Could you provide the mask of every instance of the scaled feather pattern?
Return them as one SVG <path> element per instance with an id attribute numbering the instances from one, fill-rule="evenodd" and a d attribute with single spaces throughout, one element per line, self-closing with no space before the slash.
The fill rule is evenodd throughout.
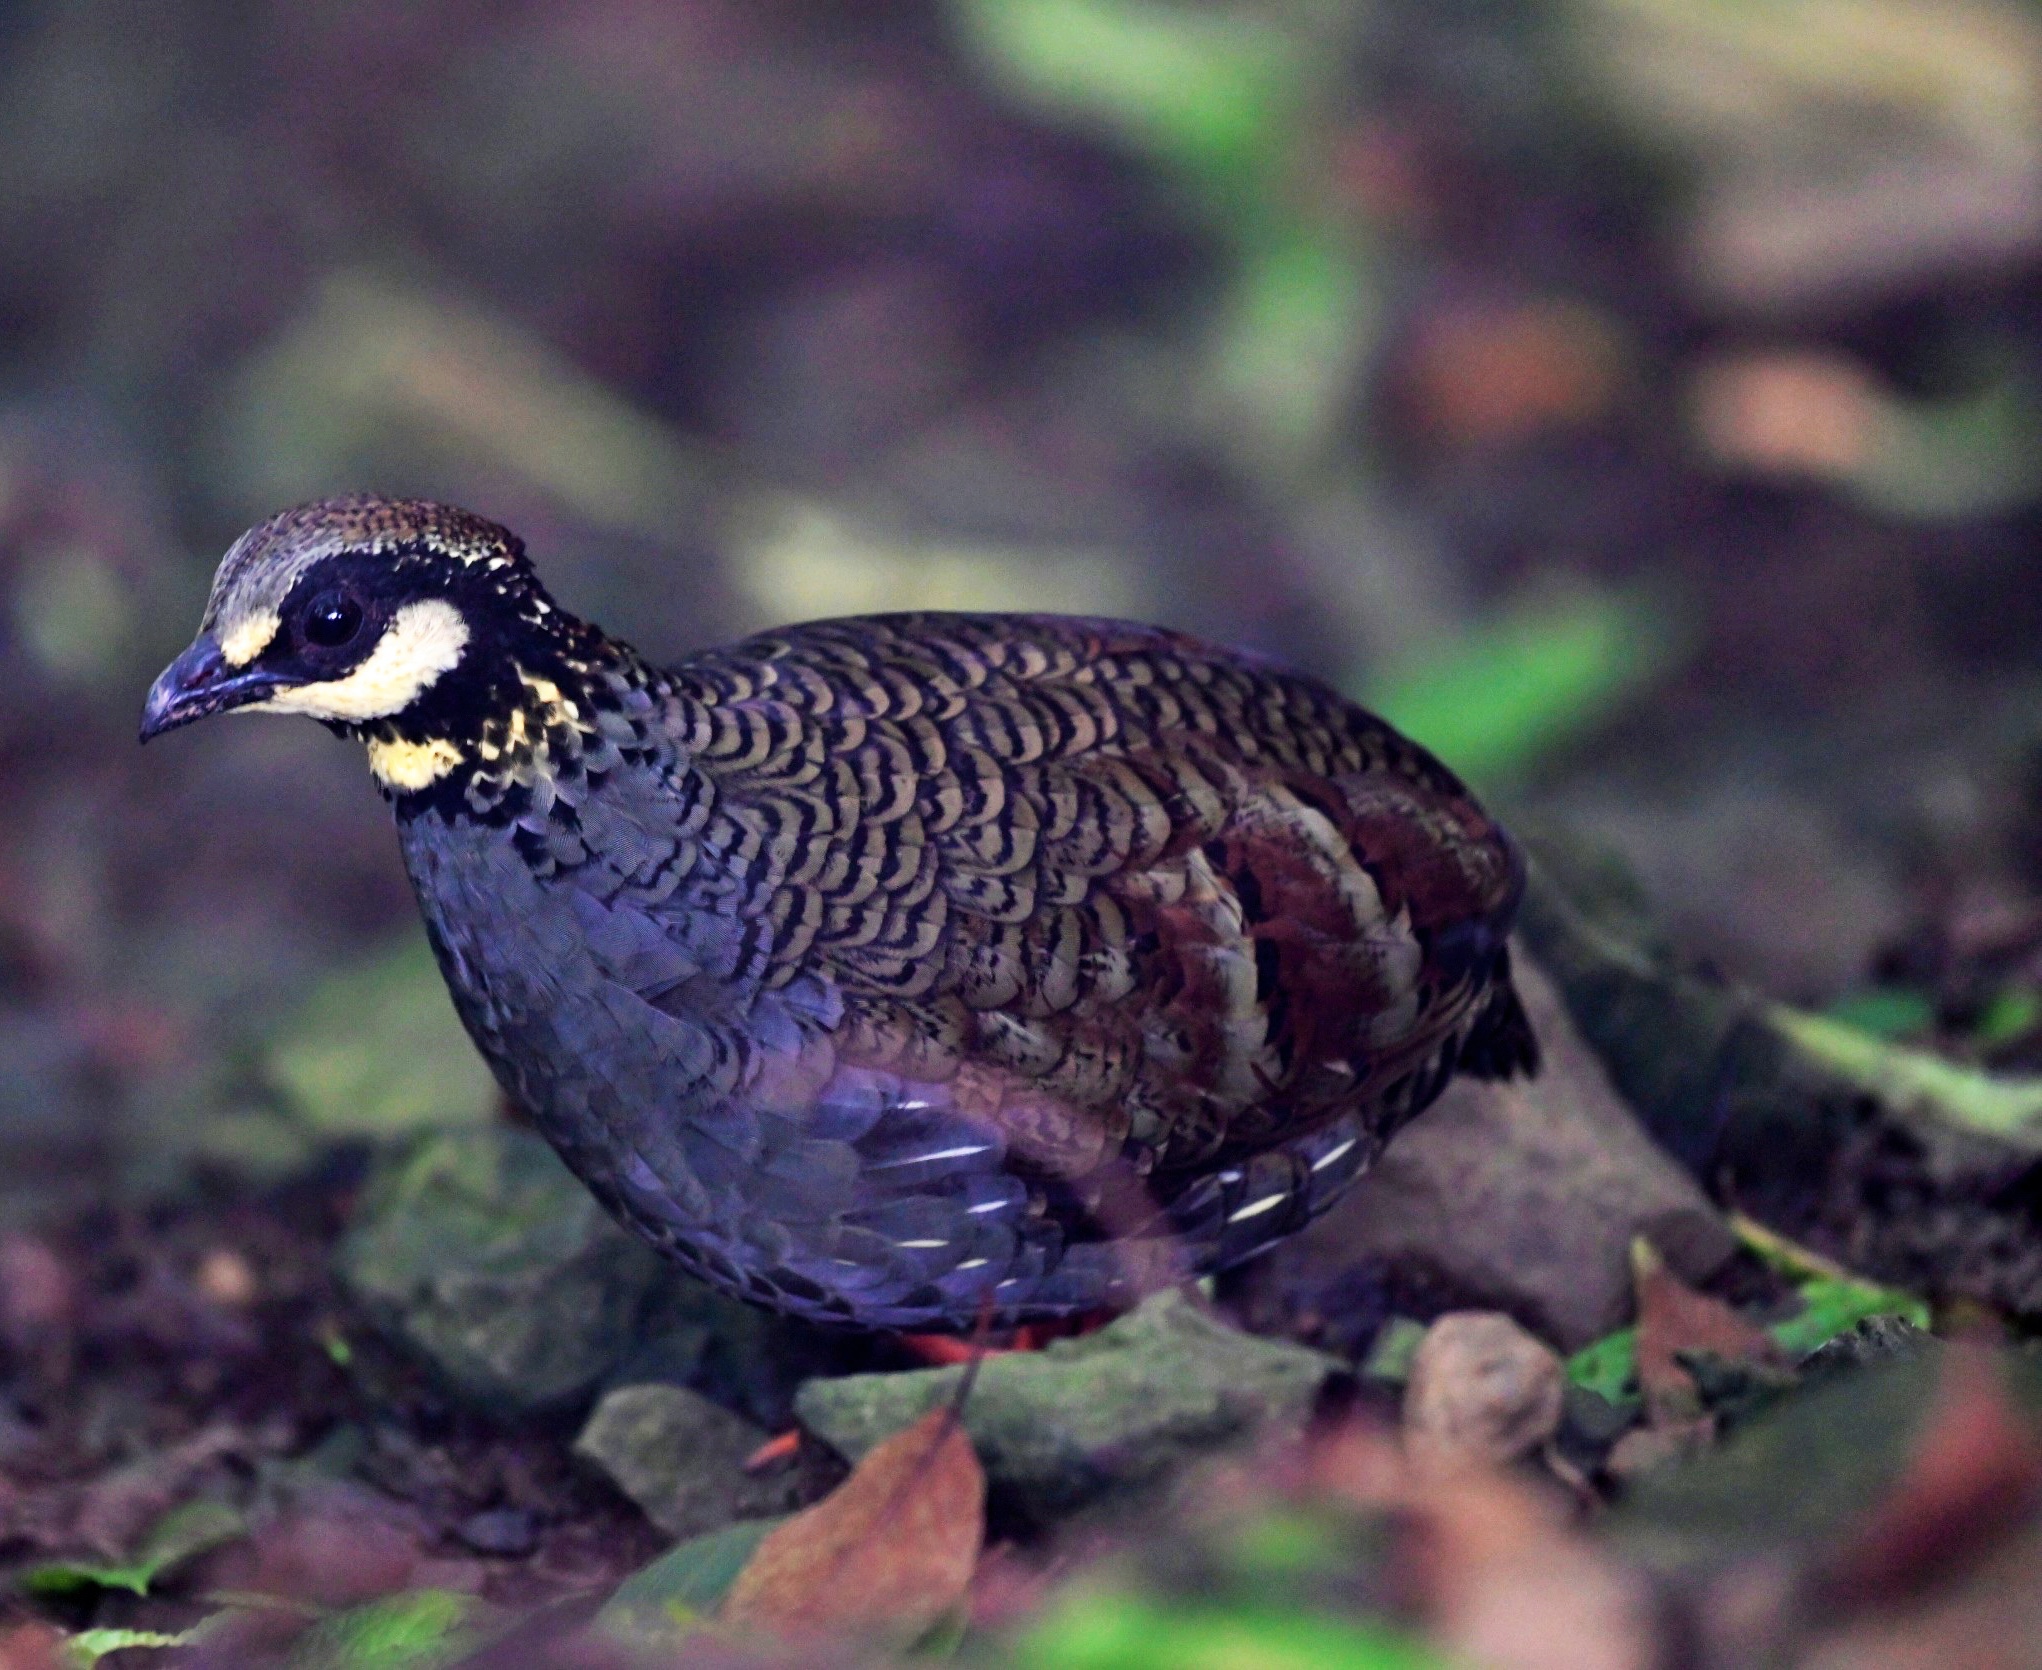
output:
<path id="1" fill-rule="evenodd" d="M 383 779 L 429 933 L 462 1019 L 512 1095 L 606 1205 L 689 1269 L 753 1301 L 825 1322 L 922 1330 L 1086 1312 L 1251 1256 L 1322 1212 L 1458 1069 L 1493 1076 L 1534 1069 L 1537 1050 L 1510 982 L 1506 943 L 1524 875 L 1516 846 L 1443 765 L 1325 685 L 1188 637 L 1128 623 L 1044 616 L 895 615 L 793 626 L 660 668 L 552 604 L 511 534 L 443 506 L 344 499 L 275 518 L 231 552 L 221 580 L 288 625 L 308 588 L 354 587 L 374 613 L 445 597 L 470 632 L 461 664 L 390 715 L 334 721 L 408 767 Z"/>

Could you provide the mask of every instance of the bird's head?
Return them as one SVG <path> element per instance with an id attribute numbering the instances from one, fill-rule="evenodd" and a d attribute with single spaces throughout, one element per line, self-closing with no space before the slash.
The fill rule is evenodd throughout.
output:
<path id="1" fill-rule="evenodd" d="M 361 497 L 322 500 L 274 516 L 237 539 L 220 563 L 196 640 L 154 681 L 140 725 L 144 741 L 199 719 L 232 710 L 304 714 L 370 740 L 379 775 L 420 775 L 458 750 L 462 736 L 507 699 L 496 687 L 584 628 L 554 609 L 514 534 L 480 517 L 442 504 Z"/>

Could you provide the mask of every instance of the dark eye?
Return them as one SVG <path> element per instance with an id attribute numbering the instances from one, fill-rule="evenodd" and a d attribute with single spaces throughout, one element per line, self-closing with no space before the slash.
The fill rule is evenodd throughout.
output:
<path id="1" fill-rule="evenodd" d="M 302 619 L 303 634 L 311 644 L 324 648 L 340 647 L 350 641 L 360 629 L 363 619 L 363 609 L 355 599 L 339 592 L 327 592 L 314 597 L 305 607 Z"/>

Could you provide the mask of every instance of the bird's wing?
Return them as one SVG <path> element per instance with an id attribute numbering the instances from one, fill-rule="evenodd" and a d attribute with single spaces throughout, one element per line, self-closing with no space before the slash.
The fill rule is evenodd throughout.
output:
<path id="1" fill-rule="evenodd" d="M 1425 1073 L 1481 1014 L 1522 877 L 1511 844 L 1442 766 L 1326 687 L 1152 628 L 1046 617 L 897 616 L 799 626 L 692 660 L 676 670 L 672 725 L 693 766 L 689 869 L 652 914 L 712 921 L 767 1010 L 778 992 L 830 1034 L 832 1069 L 946 1086 L 1000 1128 L 1018 1163 L 1066 1178 L 1127 1154 L 1165 1171 L 1271 1146 Z"/>

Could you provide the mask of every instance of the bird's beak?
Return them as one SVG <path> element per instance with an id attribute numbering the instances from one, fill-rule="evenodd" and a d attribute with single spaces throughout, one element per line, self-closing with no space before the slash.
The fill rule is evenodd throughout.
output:
<path id="1" fill-rule="evenodd" d="M 254 668 L 236 670 L 228 667 L 213 636 L 204 632 L 164 670 L 151 687 L 145 703 L 139 737 L 144 743 L 159 735 L 205 717 L 266 699 L 280 687 L 281 681 L 272 673 Z"/>

